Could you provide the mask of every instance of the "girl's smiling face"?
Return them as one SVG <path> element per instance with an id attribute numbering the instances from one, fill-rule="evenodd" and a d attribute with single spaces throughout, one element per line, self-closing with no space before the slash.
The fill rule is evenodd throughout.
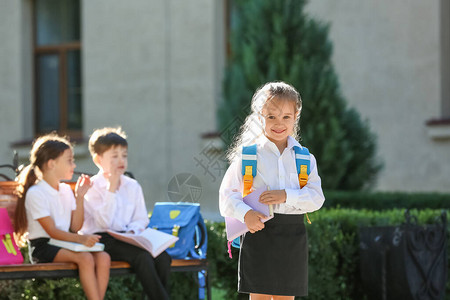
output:
<path id="1" fill-rule="evenodd" d="M 295 107 L 295 102 L 288 99 L 282 99 L 274 98 L 266 102 L 262 110 L 262 115 L 264 119 L 264 133 L 267 138 L 274 143 L 280 148 L 280 146 L 286 147 L 287 140 L 288 136 L 293 133 L 295 123 L 297 119 L 297 113 Z"/>

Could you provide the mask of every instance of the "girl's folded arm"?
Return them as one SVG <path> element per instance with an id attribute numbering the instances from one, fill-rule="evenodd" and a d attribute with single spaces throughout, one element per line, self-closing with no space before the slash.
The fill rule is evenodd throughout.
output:
<path id="1" fill-rule="evenodd" d="M 94 245 L 94 244 L 100 240 L 100 236 L 96 235 L 81 235 L 64 231 L 57 228 L 53 220 L 50 216 L 46 216 L 37 220 L 50 237 L 54 239 L 73 242 L 80 243 L 90 247 Z"/>
<path id="2" fill-rule="evenodd" d="M 244 222 L 244 216 L 251 208 L 242 201 L 242 186 L 243 188 L 241 169 L 241 159 L 237 158 L 230 166 L 224 176 L 219 192 L 219 207 L 221 215 L 225 217 L 232 217 L 237 219 L 242 222 Z"/>
<path id="3" fill-rule="evenodd" d="M 302 213 L 315 211 L 321 208 L 325 200 L 325 198 L 321 186 L 321 179 L 318 174 L 317 164 L 315 158 L 311 153 L 311 171 L 309 175 L 307 184 L 301 189 L 285 189 L 286 193 L 286 205 L 298 209 Z"/>

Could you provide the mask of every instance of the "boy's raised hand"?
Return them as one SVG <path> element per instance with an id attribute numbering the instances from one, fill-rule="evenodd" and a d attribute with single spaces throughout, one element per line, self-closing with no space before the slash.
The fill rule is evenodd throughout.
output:
<path id="1" fill-rule="evenodd" d="M 110 171 L 104 173 L 104 177 L 108 180 L 108 188 L 107 186 L 108 191 L 112 192 L 114 193 L 118 188 L 120 184 L 120 176 L 122 175 L 120 170 L 117 167 L 111 166 Z"/>
<path id="2" fill-rule="evenodd" d="M 245 214 L 244 219 L 245 223 L 247 227 L 251 233 L 254 233 L 264 228 L 264 223 L 260 220 L 262 219 L 268 217 L 263 214 L 257 211 L 253 210 L 250 210 Z"/>
<path id="3" fill-rule="evenodd" d="M 92 187 L 92 183 L 89 176 L 84 174 L 82 174 L 78 179 L 75 188 L 75 197 L 78 199 L 83 199 L 88 190 Z"/>

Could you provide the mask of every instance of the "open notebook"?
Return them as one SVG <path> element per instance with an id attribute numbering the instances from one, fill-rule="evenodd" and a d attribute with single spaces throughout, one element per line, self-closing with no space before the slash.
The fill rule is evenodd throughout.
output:
<path id="1" fill-rule="evenodd" d="M 269 217 L 262 219 L 262 222 L 265 222 L 273 218 L 273 214 L 271 206 L 264 204 L 260 203 L 259 200 L 260 195 L 265 191 L 269 189 L 265 186 L 254 191 L 242 199 L 244 202 L 254 210 L 258 211 Z M 236 219 L 231 217 L 225 217 L 225 221 L 227 237 L 227 241 L 231 241 L 245 233 L 249 231 L 245 223 L 243 223 Z"/>
<path id="2" fill-rule="evenodd" d="M 96 243 L 93 247 L 88 247 L 82 244 L 73 242 L 57 240 L 51 238 L 48 243 L 48 244 L 56 246 L 70 250 L 77 252 L 94 252 L 103 251 L 104 249 L 104 244 L 100 243 Z"/>
<path id="3" fill-rule="evenodd" d="M 125 233 L 120 233 L 109 230 L 106 232 L 115 238 L 122 241 L 144 249 L 151 253 L 153 257 L 157 257 L 161 253 L 177 241 L 179 238 L 169 234 L 150 228 L 146 228 L 143 232 L 139 234 Z"/>

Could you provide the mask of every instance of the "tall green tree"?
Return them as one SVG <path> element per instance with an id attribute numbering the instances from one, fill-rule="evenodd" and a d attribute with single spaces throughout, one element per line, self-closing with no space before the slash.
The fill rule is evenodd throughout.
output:
<path id="1" fill-rule="evenodd" d="M 367 123 L 362 121 L 358 113 L 353 109 L 348 107 L 339 89 L 339 83 L 331 61 L 332 51 L 332 44 L 328 38 L 329 26 L 308 16 L 304 10 L 306 0 L 260 0 L 256 1 L 236 0 L 232 2 L 230 17 L 230 44 L 231 52 L 225 74 L 223 101 L 219 109 L 219 122 L 223 131 L 232 122 L 236 122 L 236 117 L 249 112 L 249 104 L 254 91 L 263 84 L 269 81 L 284 81 L 294 86 L 299 92 L 304 102 L 300 120 L 301 142 L 317 157 L 323 188 L 328 189 L 353 190 L 369 187 L 375 178 L 381 166 L 376 157 L 376 140 Z"/>

